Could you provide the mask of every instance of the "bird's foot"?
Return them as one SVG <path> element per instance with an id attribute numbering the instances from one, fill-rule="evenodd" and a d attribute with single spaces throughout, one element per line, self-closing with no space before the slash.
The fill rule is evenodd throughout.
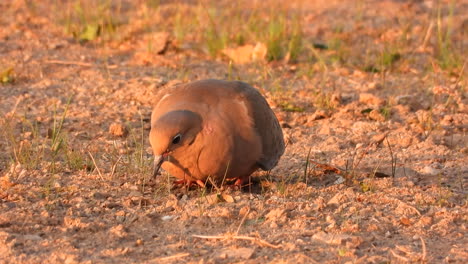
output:
<path id="1" fill-rule="evenodd" d="M 205 187 L 205 183 L 200 180 L 194 180 L 196 181 L 184 179 L 179 179 L 181 180 L 176 180 L 174 181 L 174 185 L 177 185 L 187 187 L 189 188 L 195 185 L 197 185 L 203 188 Z"/>
<path id="2" fill-rule="evenodd" d="M 242 187 L 243 181 L 243 179 L 241 178 L 237 178 L 233 185 L 235 186 Z"/>
<path id="3" fill-rule="evenodd" d="M 251 184 L 250 180 L 246 180 L 250 178 L 247 178 L 240 177 L 238 178 L 233 178 L 228 181 L 228 186 L 232 188 L 240 190 L 245 187 L 251 185 Z"/>

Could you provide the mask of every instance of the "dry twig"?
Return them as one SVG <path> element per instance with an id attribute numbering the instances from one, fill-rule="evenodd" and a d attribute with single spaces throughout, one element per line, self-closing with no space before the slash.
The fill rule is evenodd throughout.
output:
<path id="1" fill-rule="evenodd" d="M 265 246 L 277 249 L 281 247 L 280 245 L 275 245 L 268 242 L 259 238 L 252 237 L 246 236 L 239 236 L 238 234 L 242 225 L 245 221 L 250 211 L 250 207 L 243 217 L 235 233 L 228 233 L 224 235 L 213 236 L 205 235 L 191 235 L 194 237 L 205 239 L 217 239 L 226 240 L 230 239 L 247 240 L 256 243 L 261 246 Z"/>
<path id="2" fill-rule="evenodd" d="M 421 212 L 420 214 L 419 210 L 412 206 L 402 201 L 397 199 L 398 201 L 406 207 L 413 210 L 418 216 L 421 216 Z"/>
<path id="3" fill-rule="evenodd" d="M 424 262 L 426 261 L 426 254 L 427 256 L 426 246 L 424 241 L 422 237 L 420 237 L 421 242 L 422 246 L 422 254 L 421 261 Z"/>
<path id="4" fill-rule="evenodd" d="M 390 251 L 394 257 L 395 257 L 402 261 L 406 262 L 410 262 L 411 261 L 407 258 L 400 255 L 399 255 L 392 250 L 390 250 Z"/>
<path id="5" fill-rule="evenodd" d="M 114 172 L 115 174 L 116 167 L 119 161 L 121 160 L 122 156 L 121 154 L 119 157 L 112 167 L 110 178 L 113 178 Z"/>
<path id="6" fill-rule="evenodd" d="M 250 208 L 248 208 L 247 212 L 246 212 L 241 221 L 236 231 L 235 235 L 238 235 L 239 232 L 241 227 L 245 221 L 246 218 L 250 211 Z"/>
<path id="7" fill-rule="evenodd" d="M 268 242 L 264 240 L 257 238 L 246 236 L 241 236 L 229 234 L 225 234 L 227 235 L 219 236 L 197 235 L 191 235 L 194 237 L 205 239 L 217 239 L 226 240 L 230 239 L 247 240 L 256 243 L 261 246 L 265 246 L 277 249 L 281 247 L 280 245 L 275 245 Z"/>
<path id="8" fill-rule="evenodd" d="M 90 156 L 97 171 L 99 176 L 103 182 L 104 180 L 104 179 L 94 158 L 92 154 L 88 151 L 89 156 Z"/>
<path id="9" fill-rule="evenodd" d="M 180 258 L 186 257 L 190 255 L 189 253 L 178 253 L 180 254 L 170 255 L 172 256 L 163 257 L 155 259 L 155 262 L 158 263 L 161 261 L 165 261 L 172 260 Z"/>
<path id="10" fill-rule="evenodd" d="M 70 61 L 52 60 L 46 60 L 45 63 L 52 64 L 69 65 L 74 65 L 86 67 L 92 67 L 97 65 L 89 63 L 82 62 Z M 110 69 L 114 69 L 118 67 L 117 65 L 106 65 L 106 68 Z"/>
<path id="11" fill-rule="evenodd" d="M 423 51 L 425 51 L 427 44 L 429 41 L 432 34 L 432 31 L 434 26 L 434 22 L 432 21 L 430 21 L 430 23 L 428 27 L 424 38 L 422 43 L 419 47 L 418 50 Z"/>

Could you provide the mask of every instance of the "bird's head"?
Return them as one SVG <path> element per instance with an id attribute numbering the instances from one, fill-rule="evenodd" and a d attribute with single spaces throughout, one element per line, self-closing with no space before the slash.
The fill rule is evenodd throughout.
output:
<path id="1" fill-rule="evenodd" d="M 156 120 L 152 120 L 151 129 L 149 139 L 153 150 L 153 154 L 155 155 L 153 176 L 156 177 L 163 162 L 168 160 L 170 156 L 177 152 L 182 151 L 189 146 L 194 143 L 198 134 L 202 128 L 202 119 L 200 115 L 191 111 L 185 110 L 177 110 L 166 113 Z"/>

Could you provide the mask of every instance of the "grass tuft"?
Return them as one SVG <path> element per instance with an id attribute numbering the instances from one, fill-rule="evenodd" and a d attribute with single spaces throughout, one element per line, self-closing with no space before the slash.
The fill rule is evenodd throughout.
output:
<path id="1" fill-rule="evenodd" d="M 65 24 L 65 31 L 73 36 L 77 40 L 82 43 L 95 40 L 102 37 L 107 40 L 113 37 L 117 32 L 118 23 L 117 17 L 120 16 L 121 1 L 101 0 L 96 1 L 84 0 L 79 0 L 68 3 L 66 14 L 62 19 L 62 24 Z M 57 7 L 58 9 L 62 7 Z"/>
<path id="2" fill-rule="evenodd" d="M 299 18 L 295 18 L 295 20 L 292 33 L 288 44 L 288 61 L 293 63 L 298 61 L 300 54 L 301 56 L 302 48 L 303 37 L 302 30 L 302 26 L 301 22 L 299 16 Z"/>
<path id="3" fill-rule="evenodd" d="M 454 14 L 456 1 L 452 0 L 448 5 L 449 12 L 445 28 L 442 21 L 441 12 L 442 7 L 441 7 L 440 3 L 437 9 L 437 58 L 439 65 L 442 69 L 449 70 L 461 67 L 461 56 L 456 53 L 452 40 L 453 28 L 453 16 Z"/>

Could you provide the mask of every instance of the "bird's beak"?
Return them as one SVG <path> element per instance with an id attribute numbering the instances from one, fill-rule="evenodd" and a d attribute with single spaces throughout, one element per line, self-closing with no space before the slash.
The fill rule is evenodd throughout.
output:
<path id="1" fill-rule="evenodd" d="M 157 178 L 156 177 L 158 174 L 162 164 L 166 159 L 167 155 L 163 155 L 165 154 L 161 155 L 156 155 L 154 159 L 154 165 L 153 178 Z"/>

